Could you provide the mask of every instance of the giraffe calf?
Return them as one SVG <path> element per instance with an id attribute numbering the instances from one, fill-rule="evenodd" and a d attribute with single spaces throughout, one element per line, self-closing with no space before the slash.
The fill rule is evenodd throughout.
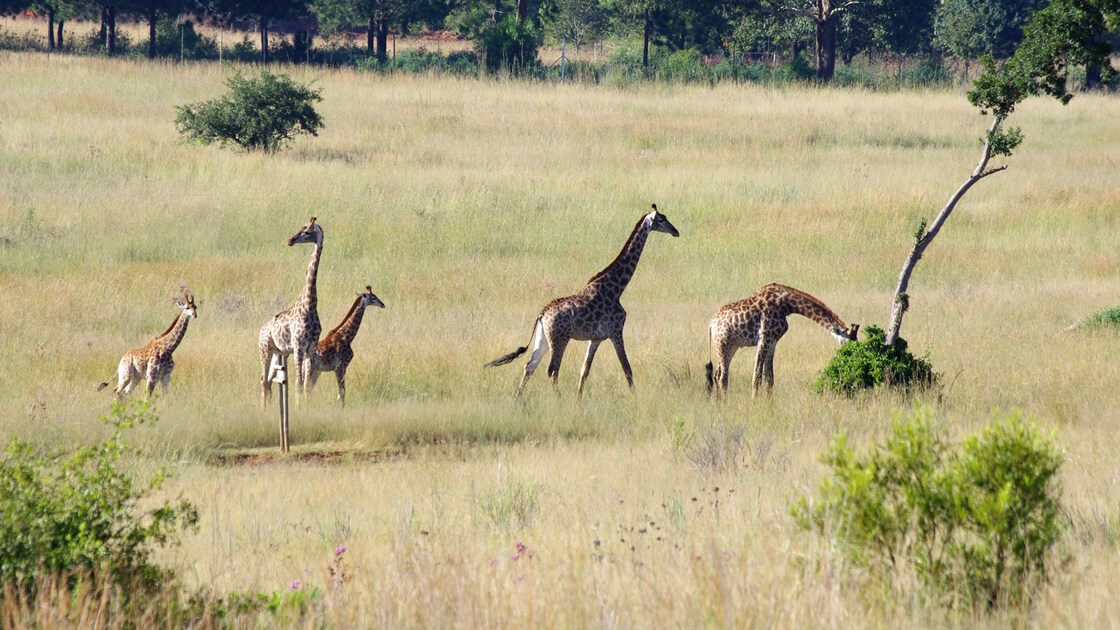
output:
<path id="1" fill-rule="evenodd" d="M 125 353 L 118 366 L 118 384 L 114 392 L 117 398 L 129 395 L 142 378 L 146 378 L 148 397 L 152 395 L 156 383 L 160 383 L 166 394 L 174 364 L 172 354 L 183 339 L 190 319 L 198 316 L 193 297 L 188 291 L 185 302 L 176 298 L 175 304 L 181 309 L 167 330 L 155 338 L 142 348 L 131 350 Z M 111 383 L 103 381 L 98 388 L 99 392 Z"/>
<path id="2" fill-rule="evenodd" d="M 366 307 L 373 306 L 384 308 L 384 303 L 372 292 L 371 287 L 367 285 L 365 293 L 358 293 L 355 301 L 350 310 L 339 325 L 328 333 L 324 339 L 318 341 L 316 351 L 312 359 L 309 386 L 314 387 L 320 372 L 334 372 L 338 385 L 338 400 L 345 405 L 345 376 L 347 368 L 354 356 L 351 345 L 359 329 Z"/>

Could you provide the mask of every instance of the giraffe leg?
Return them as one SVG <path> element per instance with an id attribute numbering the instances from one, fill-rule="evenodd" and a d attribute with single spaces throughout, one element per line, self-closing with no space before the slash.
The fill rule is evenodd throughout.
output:
<path id="1" fill-rule="evenodd" d="M 159 379 L 159 374 L 157 369 L 157 365 L 154 360 L 148 362 L 146 373 L 146 384 L 147 394 L 149 398 L 152 396 L 155 386 Z"/>
<path id="2" fill-rule="evenodd" d="M 295 390 L 301 403 L 306 397 L 306 391 L 304 365 L 304 357 L 305 353 L 303 348 L 297 345 L 294 349 L 293 355 L 294 359 L 294 366 L 296 374 L 295 383 Z"/>
<path id="3" fill-rule="evenodd" d="M 726 394 L 729 384 L 729 369 L 731 361 L 738 348 L 732 344 L 720 344 L 717 348 L 716 353 L 717 353 L 714 370 L 713 379 L 717 395 L 720 396 Z"/>
<path id="4" fill-rule="evenodd" d="M 527 382 L 537 367 L 544 353 L 547 343 L 543 327 L 538 325 L 534 339 L 534 346 L 529 360 L 525 368 L 523 377 L 516 393 L 515 397 L 519 398 Z"/>
<path id="5" fill-rule="evenodd" d="M 346 394 L 345 382 L 346 366 L 342 365 L 335 372 L 338 388 L 338 400 L 342 406 L 345 406 L 345 392 Z"/>
<path id="6" fill-rule="evenodd" d="M 634 387 L 631 368 L 626 355 L 623 338 L 620 332 L 619 334 L 610 338 L 620 362 L 623 371 L 629 387 L 633 392 Z"/>
<path id="7" fill-rule="evenodd" d="M 558 384 L 558 374 L 566 347 L 570 340 L 567 338 L 551 339 L 550 348 L 551 357 L 548 369 L 548 376 L 555 390 Z"/>
<path id="8" fill-rule="evenodd" d="M 766 387 L 766 393 L 771 394 L 774 381 L 773 362 L 777 340 L 770 338 L 760 342 L 756 356 L 756 363 L 754 385 L 752 395 L 752 399 L 757 393 L 759 385 L 764 383 Z"/>
<path id="9" fill-rule="evenodd" d="M 581 395 L 584 387 L 585 380 L 590 370 L 596 352 L 602 340 L 592 340 L 589 343 L 583 365 L 580 374 L 577 395 Z"/>
<path id="10" fill-rule="evenodd" d="M 271 363 L 274 347 L 270 337 L 263 329 L 259 338 L 259 355 L 262 367 L 262 372 L 260 380 L 261 388 L 261 398 L 260 403 L 262 407 L 270 400 L 272 391 L 271 382 L 268 374 Z"/>
<path id="11" fill-rule="evenodd" d="M 115 395 L 118 399 L 124 395 L 126 395 L 131 388 L 132 374 L 132 367 L 131 362 L 126 358 L 121 361 L 118 367 L 118 384 L 114 391 Z"/>
<path id="12" fill-rule="evenodd" d="M 171 370 L 169 369 L 164 372 L 160 381 L 163 395 L 167 394 L 171 376 Z"/>

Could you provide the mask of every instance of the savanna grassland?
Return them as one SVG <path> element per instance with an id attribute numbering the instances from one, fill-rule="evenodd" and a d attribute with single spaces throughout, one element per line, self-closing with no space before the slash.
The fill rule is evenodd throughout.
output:
<path id="1" fill-rule="evenodd" d="M 146 454 L 138 465 L 171 464 L 167 493 L 189 498 L 200 508 L 201 527 L 162 559 L 192 585 L 219 593 L 317 588 L 325 595 L 298 624 L 468 627 L 872 627 L 985 625 L 1120 626 L 1118 535 L 1120 335 L 1064 331 L 1071 324 L 1120 301 L 1120 99 L 1080 94 L 1067 107 L 1041 99 L 1026 102 L 1011 120 L 1027 137 L 1006 171 L 983 181 L 966 197 L 916 270 L 903 336 L 942 373 L 942 386 L 917 398 L 881 393 L 849 399 L 814 394 L 810 385 L 836 348 L 830 335 L 799 318 L 778 347 L 773 397 L 751 401 L 748 390 L 754 351 L 745 348 L 732 365 L 729 400 L 710 402 L 703 388 L 708 319 L 716 309 L 772 281 L 817 295 L 847 322 L 886 325 L 894 283 L 919 219 L 932 216 L 975 165 L 985 124 L 960 91 L 876 92 L 754 85 L 613 87 L 390 76 L 294 67 L 283 71 L 322 90 L 323 131 L 274 156 L 179 143 L 174 106 L 218 96 L 229 68 L 0 52 L 0 434 L 68 448 L 101 437 L 111 395 L 95 387 L 114 374 L 119 357 L 168 327 L 181 283 L 193 290 L 200 309 L 177 353 L 170 391 L 158 401 L 159 424 L 131 433 Z M 796 530 L 789 503 L 815 488 L 826 469 L 817 460 L 837 431 L 861 446 L 885 437 L 893 418 L 928 406 L 935 425 L 958 438 L 1015 409 L 1055 432 L 1066 456 L 1061 475 L 1071 561 L 1027 612 L 971 615 L 926 608 L 915 588 L 882 593 L 819 538 Z M 348 377 L 348 406 L 339 408 L 330 375 L 292 415 L 293 456 L 245 466 L 238 457 L 277 452 L 277 411 L 258 407 L 257 331 L 301 289 L 311 247 L 284 244 L 313 215 L 326 232 L 319 286 L 319 317 L 331 329 L 367 283 L 388 307 L 367 312 Z M 629 395 L 613 351 L 601 348 L 582 401 L 573 395 L 584 344 L 570 345 L 555 396 L 541 368 L 521 400 L 512 399 L 523 363 L 483 371 L 480 365 L 527 342 L 535 316 L 548 300 L 575 292 L 614 257 L 648 204 L 656 202 L 682 235 L 653 234 L 624 300 L 636 391 Z M 341 561 L 345 584 L 334 588 L 326 567 Z"/>

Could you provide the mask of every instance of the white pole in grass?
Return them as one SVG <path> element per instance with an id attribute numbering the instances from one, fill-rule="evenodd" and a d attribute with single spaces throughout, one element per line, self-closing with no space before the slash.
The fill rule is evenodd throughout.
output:
<path id="1" fill-rule="evenodd" d="M 560 73 L 560 83 L 563 84 L 565 76 L 566 48 L 566 38 L 562 38 L 561 62 Z"/>
<path id="2" fill-rule="evenodd" d="M 280 429 L 281 433 L 281 453 L 289 453 L 289 424 L 288 401 L 288 384 L 286 364 L 287 360 L 287 355 L 273 354 L 269 372 L 271 381 L 279 384 Z"/>

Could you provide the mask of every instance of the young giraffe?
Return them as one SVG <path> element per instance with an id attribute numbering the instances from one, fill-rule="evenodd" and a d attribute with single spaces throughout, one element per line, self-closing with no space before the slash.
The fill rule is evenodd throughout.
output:
<path id="1" fill-rule="evenodd" d="M 326 337 L 318 342 L 316 352 L 312 362 L 309 389 L 315 386 L 320 372 L 334 372 L 338 385 L 338 400 L 345 406 L 345 376 L 347 368 L 354 356 L 351 345 L 360 327 L 365 309 L 369 306 L 385 308 L 384 303 L 372 292 L 371 287 L 367 285 L 365 293 L 360 293 L 347 314 L 339 325 L 328 333 Z"/>
<path id="2" fill-rule="evenodd" d="M 322 229 L 313 216 L 308 223 L 287 242 L 289 246 L 299 243 L 314 243 L 314 248 L 306 275 L 305 285 L 294 304 L 289 308 L 277 314 L 262 326 L 259 336 L 259 351 L 262 368 L 261 384 L 263 406 L 271 396 L 271 383 L 269 373 L 272 356 L 294 354 L 297 390 L 302 395 L 306 395 L 311 371 L 311 363 L 321 331 L 321 326 L 317 311 L 316 278 L 323 247 L 324 234 Z"/>
<path id="3" fill-rule="evenodd" d="M 760 383 L 765 380 L 768 392 L 773 388 L 773 362 L 776 345 L 788 329 L 787 316 L 796 313 L 812 319 L 831 333 L 840 344 L 856 339 L 859 325 L 855 323 L 849 327 L 818 299 L 802 291 L 780 284 L 770 283 L 762 287 L 745 300 L 722 306 L 710 320 L 710 351 L 714 350 L 714 362 L 709 362 L 706 367 L 709 393 L 714 388 L 717 394 L 727 391 L 729 366 L 733 356 L 740 347 L 757 346 L 755 366 L 752 388 L 752 398 L 757 395 Z"/>
<path id="4" fill-rule="evenodd" d="M 157 382 L 161 383 L 162 391 L 166 394 L 174 364 L 172 354 L 184 337 L 190 319 L 197 317 L 197 309 L 192 295 L 189 291 L 185 293 L 186 301 L 176 299 L 175 303 L 181 309 L 166 330 L 142 348 L 128 351 L 121 359 L 118 368 L 118 385 L 113 393 L 119 398 L 129 394 L 142 377 L 147 381 L 147 395 L 151 396 Z M 99 392 L 111 383 L 103 381 L 98 388 Z"/>
<path id="5" fill-rule="evenodd" d="M 533 350 L 517 392 L 518 397 L 544 355 L 546 343 L 551 354 L 548 375 L 555 388 L 563 355 L 570 340 L 589 340 L 586 357 L 580 373 L 577 394 L 582 394 L 585 381 L 599 344 L 606 339 L 610 339 L 616 351 L 629 387 L 633 389 L 632 371 L 625 352 L 623 335 L 626 313 L 619 300 L 635 270 L 650 231 L 665 232 L 677 238 L 679 232 L 653 204 L 653 210 L 639 220 L 619 254 L 612 263 L 591 278 L 585 288 L 575 295 L 554 300 L 546 305 L 535 322 L 532 344 Z M 505 365 L 527 351 L 527 347 L 520 347 L 515 351 L 489 363 L 485 367 Z"/>

